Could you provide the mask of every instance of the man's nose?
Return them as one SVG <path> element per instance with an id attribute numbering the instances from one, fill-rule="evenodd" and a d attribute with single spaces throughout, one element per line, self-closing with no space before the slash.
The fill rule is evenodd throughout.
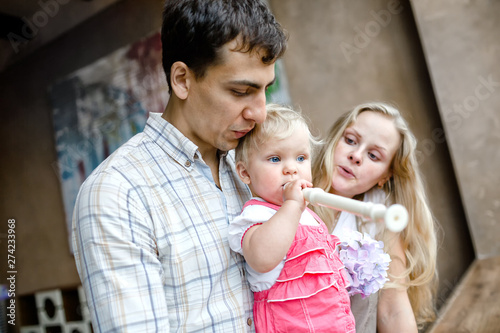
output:
<path id="1" fill-rule="evenodd" d="M 252 104 L 247 107 L 243 113 L 243 117 L 248 120 L 251 120 L 258 124 L 263 123 L 265 119 L 267 114 L 266 107 L 266 98 L 265 91 L 261 91 L 252 101 Z"/>

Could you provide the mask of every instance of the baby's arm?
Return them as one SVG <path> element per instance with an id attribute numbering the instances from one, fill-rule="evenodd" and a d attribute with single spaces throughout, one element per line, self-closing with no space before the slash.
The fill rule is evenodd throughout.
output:
<path id="1" fill-rule="evenodd" d="M 268 272 L 277 266 L 284 258 L 294 238 L 302 213 L 306 207 L 306 203 L 302 193 L 303 188 L 313 186 L 310 182 L 303 180 L 297 180 L 286 184 L 283 191 L 284 202 L 280 209 L 266 222 L 260 225 L 257 225 L 249 229 L 244 236 L 242 244 L 243 252 L 245 258 L 248 264 L 256 271 L 262 273 Z"/>

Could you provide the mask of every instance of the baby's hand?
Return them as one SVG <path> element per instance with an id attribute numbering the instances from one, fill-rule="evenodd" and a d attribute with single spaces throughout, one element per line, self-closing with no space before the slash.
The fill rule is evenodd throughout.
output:
<path id="1" fill-rule="evenodd" d="M 312 187 L 312 183 L 306 180 L 302 179 L 298 179 L 287 183 L 283 187 L 283 203 L 287 200 L 292 200 L 296 201 L 305 209 L 306 204 L 305 199 L 301 190 L 307 187 Z"/>

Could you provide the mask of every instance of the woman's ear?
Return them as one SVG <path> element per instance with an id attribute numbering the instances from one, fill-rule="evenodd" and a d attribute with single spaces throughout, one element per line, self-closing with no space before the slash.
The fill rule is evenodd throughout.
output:
<path id="1" fill-rule="evenodd" d="M 238 161 L 236 165 L 236 171 L 239 177 L 245 184 L 249 185 L 251 182 L 250 176 L 246 168 L 246 166 L 242 161 Z"/>
<path id="2" fill-rule="evenodd" d="M 387 175 L 382 178 L 381 178 L 377 184 L 379 188 L 382 188 L 385 184 L 388 180 L 389 181 L 392 176 L 392 171 L 389 171 Z"/>
<path id="3" fill-rule="evenodd" d="M 173 93 L 179 98 L 183 100 L 187 98 L 189 91 L 189 84 L 191 76 L 191 72 L 188 66 L 184 62 L 178 61 L 172 64 L 170 73 L 171 77 L 171 84 Z"/>

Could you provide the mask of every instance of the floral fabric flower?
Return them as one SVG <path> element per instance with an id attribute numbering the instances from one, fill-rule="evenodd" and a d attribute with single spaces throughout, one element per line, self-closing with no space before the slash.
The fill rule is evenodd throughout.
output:
<path id="1" fill-rule="evenodd" d="M 349 285 L 347 289 L 350 296 L 360 294 L 364 298 L 381 289 L 388 279 L 387 276 L 387 271 L 391 260 L 389 254 L 385 253 L 383 249 L 384 245 L 382 241 L 376 241 L 367 234 L 363 234 L 357 231 L 350 230 L 346 231 L 347 239 L 339 244 L 339 256 L 345 266 L 348 273 Z"/>

